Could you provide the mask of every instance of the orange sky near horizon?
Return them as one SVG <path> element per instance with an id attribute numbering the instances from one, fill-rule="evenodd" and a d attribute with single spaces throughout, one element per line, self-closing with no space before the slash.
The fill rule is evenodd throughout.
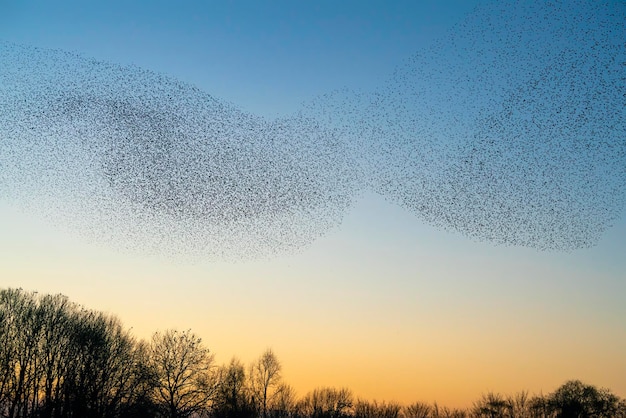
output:
<path id="1" fill-rule="evenodd" d="M 283 377 L 301 396 L 319 386 L 349 387 L 357 397 L 406 403 L 415 401 L 434 402 L 453 407 L 467 407 L 489 390 L 510 395 L 525 389 L 531 393 L 549 393 L 567 380 L 576 379 L 610 389 L 621 397 L 626 393 L 626 337 L 620 300 L 624 284 L 612 269 L 590 271 L 589 263 L 604 249 L 561 255 L 481 244 L 422 225 L 401 227 L 410 215 L 371 195 L 361 201 L 342 226 L 304 252 L 276 260 L 233 263 L 185 263 L 124 254 L 85 244 L 78 238 L 4 206 L 0 230 L 15 231 L 11 240 L 0 239 L 2 286 L 64 294 L 83 306 L 115 314 L 139 338 L 149 338 L 154 331 L 172 328 L 193 330 L 215 354 L 217 364 L 227 363 L 233 355 L 247 364 L 271 347 L 283 365 Z M 358 237 L 375 233 L 374 229 L 385 231 L 378 240 L 367 242 Z M 607 234 L 607 242 L 626 232 L 624 224 Z M 340 250 L 344 256 L 339 260 L 329 258 Z M 587 278 L 593 275 L 595 285 L 590 289 Z"/>

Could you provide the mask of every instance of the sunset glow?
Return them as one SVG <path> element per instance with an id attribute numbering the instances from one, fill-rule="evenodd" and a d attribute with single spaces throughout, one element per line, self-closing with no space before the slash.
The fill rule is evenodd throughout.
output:
<path id="1" fill-rule="evenodd" d="M 556 249 L 532 248 L 532 239 L 514 229 L 505 237 L 486 227 L 473 235 L 456 225 L 461 209 L 445 218 L 433 202 L 423 214 L 381 185 L 355 190 L 352 206 L 317 234 L 307 232 L 305 244 L 290 244 L 258 259 L 208 260 L 197 253 L 147 254 L 137 246 L 111 245 L 42 212 L 19 196 L 20 186 L 6 186 L 0 169 L 0 287 L 67 295 L 73 302 L 115 315 L 138 338 L 149 340 L 155 331 L 192 329 L 223 365 L 235 356 L 247 365 L 270 347 L 282 363 L 284 380 L 301 396 L 321 386 L 350 388 L 356 397 L 409 403 L 417 401 L 466 408 L 487 391 L 511 394 L 527 389 L 531 394 L 549 393 L 569 379 L 580 379 L 626 397 L 626 220 L 623 203 L 626 175 L 615 179 L 614 205 L 600 211 L 602 216 L 614 209 L 619 215 L 588 240 L 591 245 L 561 249 L 575 241 L 577 231 L 565 231 L 554 239 Z M 291 116 L 319 97 L 346 88 L 367 92 L 376 90 L 412 55 L 426 54 L 469 18 L 476 7 L 489 7 L 489 2 L 446 1 L 302 2 L 185 3 L 112 1 L 96 5 L 70 0 L 54 5 L 31 0 L 0 4 L 0 41 L 39 48 L 70 51 L 96 60 L 140 67 L 172 77 L 267 120 Z M 582 223 L 587 194 L 565 194 L 584 208 L 572 214 L 572 224 Z M 624 2 L 606 2 L 620 16 L 626 15 Z M 616 150 L 626 156 L 624 136 L 614 140 Z M 531 226 L 541 229 L 559 220 L 547 219 Z M 514 212 L 525 223 L 525 212 Z"/>

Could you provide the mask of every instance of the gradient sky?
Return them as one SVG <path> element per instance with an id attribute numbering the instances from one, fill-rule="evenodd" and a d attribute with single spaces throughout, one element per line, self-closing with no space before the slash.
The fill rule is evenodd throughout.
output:
<path id="1" fill-rule="evenodd" d="M 626 216 L 607 231 L 596 247 L 564 254 L 481 243 L 423 224 L 415 216 L 373 194 L 365 194 L 348 214 L 342 225 L 297 254 L 280 256 L 267 261 L 228 263 L 179 260 L 124 253 L 82 239 L 0 199 L 0 286 L 64 294 L 87 307 L 114 313 L 141 338 L 167 328 L 191 329 L 203 338 L 221 364 L 236 355 L 247 363 L 271 346 L 284 365 L 284 377 L 301 395 L 318 386 L 348 386 L 360 397 L 402 401 L 435 401 L 452 406 L 466 406 L 488 390 L 510 393 L 520 390 L 549 392 L 569 378 L 608 387 L 622 397 L 626 391 Z M 0 39 L 41 47 L 68 50 L 98 59 L 148 68 L 184 80 L 247 111 L 270 118 L 295 112 L 300 104 L 340 87 L 374 90 L 404 60 L 450 30 L 476 3 L 468 1 L 429 1 L 203 2 L 123 1 L 91 2 L 0 1 Z"/>

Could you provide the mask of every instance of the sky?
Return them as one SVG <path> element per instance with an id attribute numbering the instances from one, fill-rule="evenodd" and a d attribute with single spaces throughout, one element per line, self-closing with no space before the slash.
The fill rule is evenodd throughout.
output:
<path id="1" fill-rule="evenodd" d="M 319 386 L 351 387 L 356 396 L 405 402 L 420 401 L 467 407 L 485 391 L 547 393 L 569 379 L 580 379 L 626 396 L 626 258 L 626 215 L 623 211 L 592 248 L 561 252 L 482 242 L 430 224 L 373 192 L 363 191 L 340 224 L 297 252 L 254 261 L 213 261 L 141 254 L 87 239 L 0 198 L 0 286 L 64 294 L 87 307 L 114 313 L 139 337 L 149 337 L 155 330 L 192 328 L 222 363 L 235 356 L 248 363 L 270 346 L 283 364 L 285 380 L 301 395 Z M 91 3 L 79 1 L 27 1 L 0 1 L 0 40 L 73 52 L 100 60 L 146 68 L 191 84 L 250 113 L 270 119 L 288 115 L 319 96 L 345 87 L 371 91 L 381 86 L 401 63 L 448 35 L 478 3 L 467 1 L 328 2 L 179 2 L 150 1 Z"/>

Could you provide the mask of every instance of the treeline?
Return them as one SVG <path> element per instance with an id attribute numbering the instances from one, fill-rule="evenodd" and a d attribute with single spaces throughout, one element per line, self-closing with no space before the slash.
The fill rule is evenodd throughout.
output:
<path id="1" fill-rule="evenodd" d="M 280 362 L 272 351 L 268 350 L 247 367 L 236 358 L 221 366 L 215 364 L 213 356 L 198 337 L 190 331 L 168 331 L 155 333 L 150 341 L 137 340 L 125 329 L 116 317 L 81 307 L 61 295 L 42 295 L 17 289 L 0 290 L 0 417 L 80 418 L 174 417 L 251 418 L 367 418 L 514 417 L 518 418 L 575 417 L 626 417 L 626 402 L 609 391 L 575 381 L 569 381 L 550 394 L 530 397 L 526 391 L 510 397 L 492 393 L 486 394 L 468 410 L 451 409 L 419 402 L 406 406 L 391 402 L 379 402 L 356 399 L 348 388 L 319 388 L 298 399 L 293 389 L 282 380 Z"/>

